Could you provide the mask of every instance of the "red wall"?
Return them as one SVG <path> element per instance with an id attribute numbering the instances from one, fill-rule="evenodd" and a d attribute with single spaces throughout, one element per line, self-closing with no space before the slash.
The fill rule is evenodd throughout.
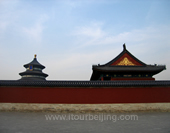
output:
<path id="1" fill-rule="evenodd" d="M 97 88 L 88 87 L 72 88 L 66 87 L 68 88 L 56 87 L 0 87 L 0 102 L 3 103 L 62 103 L 83 104 L 87 104 L 114 103 L 155 103 L 166 102 L 170 102 L 170 87 L 129 87 L 121 88 L 119 87 L 115 88 L 105 87 Z"/>

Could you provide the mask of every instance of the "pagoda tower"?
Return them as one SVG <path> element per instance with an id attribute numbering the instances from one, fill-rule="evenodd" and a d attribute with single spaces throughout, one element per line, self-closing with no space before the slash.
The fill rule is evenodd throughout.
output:
<path id="1" fill-rule="evenodd" d="M 46 80 L 46 77 L 49 76 L 41 71 L 46 67 L 42 65 L 37 61 L 36 55 L 34 55 L 34 57 L 33 61 L 29 63 L 24 65 L 24 66 L 26 69 L 26 71 L 24 72 L 19 73 L 20 77 L 21 76 L 23 77 L 19 80 L 25 80 L 23 81 L 27 80 L 31 80 L 29 81 L 36 80 L 41 80 L 39 81 L 44 80 Z"/>
<path id="2" fill-rule="evenodd" d="M 153 78 L 153 75 L 155 75 L 166 69 L 166 66 L 164 65 L 148 65 L 144 63 L 138 59 L 127 50 L 125 44 L 123 46 L 123 51 L 115 58 L 109 62 L 103 65 L 93 65 L 92 68 L 93 72 L 90 80 L 102 80 L 100 81 L 107 80 L 155 80 L 155 78 Z"/>

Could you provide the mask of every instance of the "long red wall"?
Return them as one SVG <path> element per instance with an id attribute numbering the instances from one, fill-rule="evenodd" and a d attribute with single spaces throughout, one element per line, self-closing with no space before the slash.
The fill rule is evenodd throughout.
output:
<path id="1" fill-rule="evenodd" d="M 123 88 L 117 87 L 118 88 L 103 87 L 99 88 L 95 87 L 88 88 L 82 87 L 78 88 L 60 87 L 0 87 L 0 102 L 3 103 L 58 103 L 83 104 L 90 104 L 111 103 L 153 103 L 170 102 L 170 87 L 128 87 Z"/>

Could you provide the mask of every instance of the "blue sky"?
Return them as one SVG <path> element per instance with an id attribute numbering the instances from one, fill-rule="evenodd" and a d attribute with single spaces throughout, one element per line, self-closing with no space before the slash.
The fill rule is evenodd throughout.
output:
<path id="1" fill-rule="evenodd" d="M 139 59 L 147 64 L 161 64 L 166 65 L 167 69 L 154 77 L 159 80 L 170 80 L 170 59 L 169 61 L 170 53 L 170 0 L 88 0 L 7 0 L 0 0 L 0 60 L 1 64 L 0 75 L 0 80 L 13 80 L 20 79 L 19 72 L 25 71 L 23 65 L 32 61 L 34 54 L 37 54 L 37 58 L 40 63 L 47 67 L 42 72 L 49 74 L 48 80 L 89 80 L 92 73 L 92 64 L 104 64 L 116 57 L 123 49 L 122 45 L 125 43 L 128 50 Z"/>

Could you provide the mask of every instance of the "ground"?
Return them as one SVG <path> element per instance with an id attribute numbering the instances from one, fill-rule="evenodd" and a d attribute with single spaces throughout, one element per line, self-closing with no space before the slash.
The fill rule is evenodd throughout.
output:
<path id="1" fill-rule="evenodd" d="M 101 114 L 103 113 L 97 114 L 80 114 L 76 113 L 70 114 L 62 114 L 46 112 L 0 112 L 0 133 L 55 133 L 53 132 L 62 133 L 77 133 L 75 132 L 82 133 L 170 133 L 170 113 L 166 112 L 145 112 L 123 113 Z"/>

